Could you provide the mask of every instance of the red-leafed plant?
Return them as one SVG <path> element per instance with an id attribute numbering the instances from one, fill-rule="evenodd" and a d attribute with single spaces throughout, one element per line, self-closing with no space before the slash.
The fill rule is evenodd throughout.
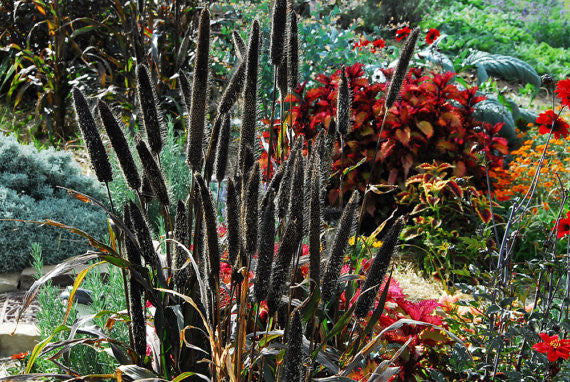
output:
<path id="1" fill-rule="evenodd" d="M 477 87 L 461 90 L 452 82 L 453 73 L 424 73 L 420 68 L 412 68 L 409 73 L 400 93 L 400 97 L 389 112 L 386 120 L 374 175 L 374 183 L 397 184 L 405 190 L 405 180 L 415 173 L 414 166 L 420 163 L 445 162 L 453 165 L 453 175 L 460 177 L 470 177 L 477 188 L 484 189 L 485 181 L 485 170 L 474 147 L 484 148 L 490 167 L 501 165 L 501 155 L 507 153 L 506 140 L 496 136 L 500 125 L 490 126 L 475 120 L 474 106 L 485 98 L 476 94 Z M 346 69 L 352 100 L 352 127 L 344 142 L 344 158 L 341 159 L 340 143 L 336 142 L 333 166 L 333 182 L 329 185 L 328 202 L 334 205 L 339 197 L 339 172 L 345 171 L 343 190 L 345 194 L 357 188 L 363 192 L 369 178 L 377 140 L 384 114 L 385 94 L 388 83 L 370 83 L 364 74 L 363 65 L 357 63 Z M 321 85 L 307 90 L 299 101 L 292 109 L 294 131 L 310 142 L 322 129 L 327 130 L 336 116 L 337 92 L 340 70 L 329 76 L 320 73 L 316 79 Z M 375 207 L 371 202 L 367 209 L 369 213 L 375 214 Z M 390 78 L 393 70 L 384 70 L 385 75 Z"/>

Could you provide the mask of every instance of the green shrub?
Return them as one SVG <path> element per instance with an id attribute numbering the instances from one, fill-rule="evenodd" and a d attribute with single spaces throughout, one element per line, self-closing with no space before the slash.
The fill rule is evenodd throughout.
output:
<path id="1" fill-rule="evenodd" d="M 65 191 L 56 187 L 61 186 L 89 194 L 100 200 L 105 200 L 103 190 L 91 179 L 82 175 L 79 167 L 72 159 L 69 153 L 55 151 L 50 149 L 39 152 L 32 146 L 24 146 L 19 144 L 14 137 L 1 135 L 0 140 L 0 218 L 7 219 L 42 220 L 48 218 L 72 226 L 79 227 L 100 237 L 105 233 L 104 215 L 101 211 L 68 196 Z M 18 271 L 30 265 L 29 251 L 32 242 L 38 242 L 44 249 L 44 260 L 46 264 L 54 264 L 69 257 L 81 254 L 89 248 L 88 242 L 68 232 L 56 228 L 10 221 L 0 221 L 0 245 L 3 250 L 0 256 L 0 272 L 9 272 Z"/>
<path id="2" fill-rule="evenodd" d="M 470 49 L 480 50 L 494 54 L 513 56 L 529 63 L 540 74 L 548 73 L 560 78 L 569 75 L 570 53 L 564 47 L 564 31 L 568 29 L 561 20 L 558 28 L 554 28 L 561 37 L 556 39 L 535 33 L 537 26 L 521 17 L 520 12 L 508 12 L 509 8 L 495 8 L 481 1 L 462 1 L 440 8 L 421 22 L 422 29 L 436 28 L 448 36 L 442 39 L 439 46 L 444 53 L 457 55 Z M 539 26 L 544 27 L 545 22 L 541 21 Z M 554 32 L 543 32 L 552 35 Z"/>
<path id="3" fill-rule="evenodd" d="M 84 314 L 95 314 L 104 310 L 116 312 L 126 309 L 121 274 L 118 268 L 109 267 L 109 274 L 104 276 L 98 266 L 88 272 L 81 286 L 90 291 L 93 302 Z M 40 289 L 38 296 L 39 308 L 37 325 L 40 332 L 40 340 L 46 340 L 53 332 L 54 328 L 60 325 L 63 321 L 67 306 L 66 302 L 59 297 L 61 290 L 49 282 Z M 75 347 L 67 359 L 62 361 L 64 365 L 81 374 L 104 373 L 113 373 L 118 365 L 116 361 L 107 353 L 85 345 Z M 128 342 L 128 329 L 125 322 L 117 321 L 110 331 L 105 330 L 106 334 L 115 339 L 124 342 Z M 33 371 L 39 373 L 61 372 L 58 367 L 46 358 L 39 358 L 34 365 Z M 40 271 L 42 263 L 41 255 L 42 249 L 35 242 L 32 255 L 34 259 L 34 267 Z M 95 325 L 99 328 L 104 328 L 109 315 L 104 315 L 93 320 L 91 324 Z M 79 317 L 77 308 L 77 304 L 73 304 L 68 320 L 71 324 Z M 67 339 L 68 332 L 59 332 L 53 340 L 60 341 Z"/>

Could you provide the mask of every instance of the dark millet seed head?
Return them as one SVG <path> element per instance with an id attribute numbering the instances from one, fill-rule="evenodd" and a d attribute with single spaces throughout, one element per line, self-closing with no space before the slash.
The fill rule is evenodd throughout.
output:
<path id="1" fill-rule="evenodd" d="M 337 282 L 340 275 L 340 271 L 343 263 L 345 252 L 352 230 L 356 211 L 359 203 L 359 196 L 358 191 L 354 191 L 348 203 L 345 207 L 334 238 L 325 272 L 323 277 L 322 288 L 322 300 L 325 304 L 332 298 L 337 288 Z"/>
<path id="2" fill-rule="evenodd" d="M 338 88 L 337 107 L 337 128 L 340 134 L 344 136 L 348 133 L 350 126 L 350 112 L 351 106 L 350 93 L 345 69 L 344 66 L 341 70 L 341 74 L 340 81 Z"/>
<path id="3" fill-rule="evenodd" d="M 387 92 L 385 104 L 386 110 L 388 110 L 392 107 L 398 96 L 407 73 L 409 64 L 414 52 L 415 46 L 421 29 L 418 27 L 411 32 L 404 45 L 401 51 L 399 59 Z"/>
<path id="4" fill-rule="evenodd" d="M 396 247 L 399 241 L 399 237 L 404 225 L 403 217 L 400 217 L 390 229 L 384 238 L 382 246 L 378 250 L 371 266 L 370 266 L 366 280 L 361 288 L 362 294 L 359 296 L 354 314 L 358 317 L 361 318 L 367 315 L 374 301 L 385 276 L 392 258 L 396 251 Z"/>
<path id="5" fill-rule="evenodd" d="M 134 190 L 139 190 L 142 184 L 136 165 L 133 158 L 127 141 L 120 124 L 107 104 L 103 100 L 98 100 L 98 109 L 101 120 L 110 139 L 113 148 L 116 154 L 122 171 L 129 187 Z"/>
<path id="6" fill-rule="evenodd" d="M 158 106 L 158 101 L 154 84 L 148 68 L 143 65 L 137 65 L 137 94 L 142 114 L 142 121 L 144 126 L 151 151 L 155 156 L 159 155 L 162 149 L 164 132 L 163 119 L 161 112 Z"/>
<path id="7" fill-rule="evenodd" d="M 287 0 L 276 0 L 273 7 L 271 36 L 270 49 L 270 58 L 271 62 L 274 66 L 278 66 L 282 61 L 283 57 L 285 34 L 287 22 Z"/>
<path id="8" fill-rule="evenodd" d="M 97 177 L 100 182 L 109 182 L 113 180 L 111 165 L 104 147 L 93 116 L 91 112 L 88 104 L 82 92 L 77 88 L 73 88 L 72 92 L 74 107 L 76 113 L 76 117 L 87 148 L 91 163 Z"/>
<path id="9" fill-rule="evenodd" d="M 140 159 L 145 174 L 153 191 L 154 194 L 163 206 L 169 206 L 169 200 L 168 191 L 162 171 L 144 141 L 138 135 L 136 138 L 136 149 Z"/>
<path id="10" fill-rule="evenodd" d="M 203 156 L 202 148 L 203 142 L 205 123 L 207 90 L 208 89 L 209 55 L 210 21 L 210 15 L 208 9 L 204 8 L 201 13 L 198 31 L 198 37 L 194 67 L 192 90 L 192 95 L 189 119 L 189 136 L 186 155 L 187 155 L 186 161 L 191 168 L 196 171 L 200 171 L 202 166 Z"/>

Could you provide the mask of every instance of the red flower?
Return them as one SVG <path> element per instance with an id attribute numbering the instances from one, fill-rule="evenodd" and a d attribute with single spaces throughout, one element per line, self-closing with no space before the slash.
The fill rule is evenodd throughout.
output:
<path id="1" fill-rule="evenodd" d="M 358 42 L 353 45 L 353 49 L 354 51 L 357 47 L 359 50 L 359 51 L 363 49 L 361 48 L 364 47 L 370 44 L 372 42 L 364 38 L 361 38 Z"/>
<path id="2" fill-rule="evenodd" d="M 539 133 L 542 135 L 550 133 L 551 128 L 556 139 L 559 139 L 562 135 L 565 139 L 568 134 L 569 125 L 561 118 L 557 115 L 556 115 L 552 109 L 550 109 L 540 114 L 536 121 L 536 123 L 540 125 L 539 128 Z M 552 128 L 553 122 L 554 124 L 554 128 Z"/>
<path id="3" fill-rule="evenodd" d="M 425 39 L 426 43 L 431 45 L 440 35 L 440 33 L 437 29 L 433 28 L 430 28 L 428 32 Z"/>
<path id="4" fill-rule="evenodd" d="M 403 27 L 405 28 L 398 29 L 396 32 L 395 38 L 398 42 L 402 40 L 403 39 L 407 38 L 410 33 L 411 33 L 411 29 L 408 27 Z"/>
<path id="5" fill-rule="evenodd" d="M 558 225 L 558 226 L 556 226 L 556 221 L 552 230 L 553 230 L 557 227 L 557 232 L 557 236 L 559 239 L 570 233 L 570 211 L 567 212 L 567 217 L 559 220 Z"/>
<path id="6" fill-rule="evenodd" d="M 385 41 L 382 39 L 376 39 L 378 40 L 374 40 L 372 43 L 374 47 L 375 48 L 379 49 L 383 49 L 385 46 Z"/>
<path id="7" fill-rule="evenodd" d="M 570 78 L 567 78 L 569 79 L 559 81 L 557 84 L 555 92 L 560 99 L 563 105 L 570 107 Z"/>
<path id="8" fill-rule="evenodd" d="M 16 359 L 21 360 L 25 358 L 29 353 L 30 352 L 22 352 L 24 353 L 12 354 L 10 358 L 16 360 Z"/>
<path id="9" fill-rule="evenodd" d="M 559 339 L 558 335 L 554 336 L 550 336 L 545 333 L 540 333 L 539 335 L 543 342 L 539 342 L 533 346 L 533 350 L 538 352 L 547 354 L 548 360 L 551 362 L 555 362 L 558 358 L 562 358 L 566 360 L 570 357 L 570 339 Z"/>

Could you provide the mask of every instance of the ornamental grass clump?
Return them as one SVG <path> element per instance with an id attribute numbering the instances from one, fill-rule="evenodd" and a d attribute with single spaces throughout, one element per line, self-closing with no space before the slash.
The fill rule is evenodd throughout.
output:
<path id="1" fill-rule="evenodd" d="M 253 22 L 247 48 L 236 38 L 236 54 L 241 57 L 236 72 L 245 67 L 244 78 L 229 82 L 216 114 L 206 113 L 209 11 L 206 7 L 201 14 L 193 83 L 189 83 L 183 67 L 179 85 L 189 120 L 185 169 L 186 193 L 171 209 L 172 187 L 159 159 L 162 152 L 161 113 L 148 68 L 138 65 L 137 74 L 141 112 L 146 137 L 137 137 L 135 147 L 142 166 L 141 191 L 123 206 L 121 217 L 93 197 L 70 190 L 71 195 L 102 208 L 111 222 L 109 241 L 98 239 L 78 229 L 62 226 L 89 239 L 94 249 L 66 262 L 36 282 L 25 297 L 24 310 L 43 283 L 69 268 L 95 260 L 125 269 L 130 310 L 126 312 L 101 312 L 112 323 L 117 320 L 129 321 L 131 335 L 127 344 L 106 336 L 105 328 L 93 329 L 83 322 L 60 326 L 56 330 L 72 332 L 71 338 L 51 344 L 42 342 L 30 358 L 27 371 L 52 348 L 71 349 L 83 342 L 74 338 L 76 332 L 95 337 L 89 344 L 113 355 L 120 364 L 116 373 L 96 378 L 121 379 L 145 378 L 171 380 L 192 379 L 243 381 L 326 379 L 345 379 L 373 353 L 379 358 L 392 359 L 405 351 L 409 343 L 399 343 L 394 350 L 379 347 L 382 333 L 415 324 L 414 338 L 418 337 L 425 322 L 416 319 L 396 320 L 387 328 L 381 319 L 391 280 L 382 287 L 405 217 L 397 218 L 360 288 L 362 259 L 353 258 L 348 243 L 354 229 L 361 197 L 355 190 L 338 218 L 328 225 L 322 215 L 337 129 L 329 129 L 308 149 L 296 126 L 288 124 L 288 141 L 278 152 L 263 146 L 274 171 L 261 172 L 260 140 L 266 132 L 259 131 L 257 110 L 261 39 L 260 22 Z M 296 14 L 290 10 L 288 25 L 284 27 L 283 2 L 275 5 L 274 32 L 285 36 L 273 36 L 271 64 L 276 68 L 287 62 L 288 87 L 281 92 L 303 92 L 298 85 L 299 35 Z M 332 116 L 341 136 L 350 135 L 350 98 L 353 73 L 347 66 L 338 115 Z M 238 94 L 243 94 L 236 166 L 229 172 L 230 118 Z M 151 229 L 149 207 L 157 200 L 162 214 L 159 236 Z M 101 103 L 99 113 L 119 138 L 113 116 Z M 113 138 L 112 150 L 130 151 L 123 140 Z M 219 198 L 213 197 L 210 181 L 214 165 Z M 393 376 L 403 362 L 389 369 L 376 371 Z M 94 121 L 88 135 L 101 138 Z M 77 114 L 90 117 L 89 109 L 79 105 Z M 272 122 L 286 124 L 284 112 Z M 59 365 L 65 351 L 51 358 Z M 204 159 L 204 138 L 211 141 Z M 77 105 L 88 104 L 79 93 Z M 429 309 L 422 318 L 434 320 Z M 366 315 L 377 300 L 373 316 Z M 287 41 L 279 57 L 278 46 Z M 444 323 L 434 328 L 445 332 Z M 103 154 L 92 155 L 93 163 Z M 73 290 L 82 283 L 79 276 Z M 368 345 L 364 339 L 376 336 Z"/>

